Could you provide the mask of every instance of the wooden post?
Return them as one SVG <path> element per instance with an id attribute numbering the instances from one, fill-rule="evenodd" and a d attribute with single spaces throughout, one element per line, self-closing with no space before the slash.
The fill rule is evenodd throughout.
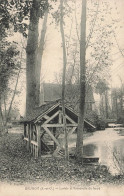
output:
<path id="1" fill-rule="evenodd" d="M 36 150 L 36 145 L 34 145 L 35 149 L 35 156 L 34 154 L 35 158 L 36 160 L 36 153 L 37 155 Z"/>
<path id="2" fill-rule="evenodd" d="M 28 139 L 27 146 L 27 150 L 30 152 L 31 139 L 31 136 L 30 131 L 31 133 L 30 128 L 30 124 L 28 124 Z"/>
<path id="3" fill-rule="evenodd" d="M 37 147 L 37 158 L 38 156 L 38 145 Z"/>
<path id="4" fill-rule="evenodd" d="M 59 124 L 62 124 L 62 111 L 60 109 L 59 114 Z"/>
<path id="5" fill-rule="evenodd" d="M 31 131 L 31 141 L 33 138 L 33 127 L 32 123 L 30 127 Z"/>
<path id="6" fill-rule="evenodd" d="M 34 144 L 32 144 L 33 150 L 33 157 L 34 155 Z"/>
<path id="7" fill-rule="evenodd" d="M 53 127 L 53 134 L 55 138 L 56 136 L 56 127 Z M 54 141 L 54 150 L 55 150 L 57 145 L 56 144 Z"/>
<path id="8" fill-rule="evenodd" d="M 32 147 L 32 143 L 31 146 L 31 155 L 33 152 Z"/>
<path id="9" fill-rule="evenodd" d="M 40 137 L 41 137 L 40 129 L 41 129 L 40 125 L 36 125 L 37 135 L 38 149 L 37 148 L 38 154 L 38 156 L 41 156 L 41 141 Z"/>
<path id="10" fill-rule="evenodd" d="M 26 128 L 27 124 L 24 123 L 24 137 L 26 137 Z"/>

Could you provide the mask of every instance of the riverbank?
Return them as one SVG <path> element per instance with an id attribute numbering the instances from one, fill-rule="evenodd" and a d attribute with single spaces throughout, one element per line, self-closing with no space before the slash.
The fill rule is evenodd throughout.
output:
<path id="1" fill-rule="evenodd" d="M 94 165 L 85 165 L 77 164 L 75 159 L 71 159 L 67 164 L 63 158 L 56 158 L 52 157 L 48 158 L 40 158 L 35 160 L 27 151 L 24 145 L 24 141 L 23 141 L 21 133 L 10 133 L 6 135 L 1 137 L 0 138 L 0 159 L 1 157 L 0 165 L 0 181 L 15 184 L 35 183 L 46 182 L 56 184 L 66 183 L 72 185 L 76 184 L 83 185 L 102 184 L 123 185 L 124 181 L 124 175 L 113 176 L 109 173 L 106 166 Z"/>

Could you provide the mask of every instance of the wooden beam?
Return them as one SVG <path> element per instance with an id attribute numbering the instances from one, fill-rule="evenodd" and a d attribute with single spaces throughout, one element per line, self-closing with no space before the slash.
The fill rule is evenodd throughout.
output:
<path id="1" fill-rule="evenodd" d="M 46 131 L 45 131 L 41 134 L 40 138 L 42 138 L 44 135 Z"/>
<path id="2" fill-rule="evenodd" d="M 49 116 L 45 114 L 43 117 L 47 120 L 48 118 L 49 120 Z"/>
<path id="3" fill-rule="evenodd" d="M 24 124 L 24 137 L 28 136 L 26 134 L 26 130 L 27 124 Z"/>
<path id="4" fill-rule="evenodd" d="M 59 106 L 60 103 L 58 103 L 56 104 L 50 107 L 52 108 L 49 109 L 45 112 L 39 116 L 37 118 L 34 122 L 36 123 L 39 119 L 40 120 L 46 113 L 46 115 L 51 111 L 58 106 Z"/>
<path id="5" fill-rule="evenodd" d="M 60 135 L 61 133 L 60 132 L 56 132 L 56 140 Z"/>
<path id="6" fill-rule="evenodd" d="M 91 126 L 91 127 L 95 128 L 97 128 L 88 121 L 84 119 L 84 123 L 85 122 Z"/>
<path id="7" fill-rule="evenodd" d="M 55 114 L 50 117 L 48 117 L 50 118 L 46 120 L 43 125 L 46 124 L 56 117 L 58 114 L 59 116 L 59 112 L 58 110 Z"/>
<path id="8" fill-rule="evenodd" d="M 58 145 L 55 151 L 54 150 L 53 156 L 57 156 L 58 153 L 61 149 L 60 145 L 59 147 Z"/>
<path id="9" fill-rule="evenodd" d="M 65 116 L 67 120 L 68 119 L 71 123 L 75 124 L 76 122 L 73 120 L 67 115 Z"/>
<path id="10" fill-rule="evenodd" d="M 53 134 L 56 139 L 56 127 L 53 127 Z M 54 141 L 54 151 L 56 148 L 56 143 Z"/>
<path id="11" fill-rule="evenodd" d="M 44 127 L 44 128 L 48 134 L 58 146 L 61 146 L 59 142 L 58 141 L 50 131 L 47 127 Z"/>
<path id="12" fill-rule="evenodd" d="M 34 146 L 38 146 L 38 142 L 31 140 L 31 144 L 36 145 Z"/>
<path id="13" fill-rule="evenodd" d="M 29 139 L 26 137 L 24 137 L 24 140 L 28 141 Z"/>
<path id="14" fill-rule="evenodd" d="M 40 127 L 46 128 L 44 127 L 63 127 L 65 125 L 61 124 L 44 124 Z M 79 125 L 76 123 L 74 124 L 66 124 L 66 127 L 77 127 Z"/>
<path id="15" fill-rule="evenodd" d="M 59 111 L 59 124 L 62 124 L 62 111 Z"/>
<path id="16" fill-rule="evenodd" d="M 31 137 L 31 127 L 29 123 L 28 125 L 28 138 L 27 149 L 30 153 L 30 149 Z"/>
<path id="17" fill-rule="evenodd" d="M 41 153 L 41 137 L 40 139 L 41 135 L 41 130 L 40 129 L 41 127 L 37 125 L 36 124 L 37 135 L 37 139 L 38 147 L 37 151 L 39 151 L 37 153 L 40 157 Z"/>
<path id="18" fill-rule="evenodd" d="M 75 131 L 77 127 L 73 127 L 69 133 L 68 134 L 69 136 Z"/>

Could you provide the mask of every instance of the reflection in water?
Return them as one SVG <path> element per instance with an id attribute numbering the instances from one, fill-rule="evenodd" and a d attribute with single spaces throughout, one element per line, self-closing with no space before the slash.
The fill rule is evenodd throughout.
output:
<path id="1" fill-rule="evenodd" d="M 124 173 L 124 147 L 123 149 L 124 141 L 124 137 L 120 135 L 112 129 L 109 128 L 104 131 L 100 131 L 94 132 L 93 136 L 90 137 L 85 140 L 84 143 L 83 154 L 86 156 L 90 156 L 99 157 L 99 163 L 103 165 L 106 165 L 111 173 L 112 175 L 120 174 Z"/>
<path id="2" fill-rule="evenodd" d="M 116 131 L 115 132 L 114 128 L 107 128 L 106 130 L 102 131 L 97 131 L 93 133 L 93 135 L 85 139 L 83 143 L 83 154 L 86 156 L 98 157 L 99 159 L 99 163 L 102 165 L 106 165 L 111 173 L 113 175 L 120 174 L 124 173 L 124 147 L 123 149 L 124 143 L 124 130 Z M 76 134 L 72 134 L 70 138 L 69 139 L 69 148 L 72 149 L 76 147 Z M 64 144 L 63 142 L 63 146 L 64 148 Z M 62 138 L 61 141 L 62 143 Z"/>
<path id="3" fill-rule="evenodd" d="M 97 151 L 98 151 L 98 147 L 96 145 L 92 144 L 89 144 L 83 147 L 83 155 L 86 156 L 92 156 L 96 155 Z"/>
<path id="4" fill-rule="evenodd" d="M 124 139 L 119 139 L 121 140 L 114 141 L 113 150 L 113 155 L 114 163 L 118 170 L 120 174 L 124 174 L 124 148 L 123 147 L 124 143 Z"/>

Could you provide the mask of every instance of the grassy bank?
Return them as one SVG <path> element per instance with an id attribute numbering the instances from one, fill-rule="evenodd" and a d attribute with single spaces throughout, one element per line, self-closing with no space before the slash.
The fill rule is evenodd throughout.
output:
<path id="1" fill-rule="evenodd" d="M 27 151 L 24 144 L 21 133 L 10 133 L 6 135 L 1 137 L 0 138 L 0 159 L 1 157 L 0 166 L 0 181 L 4 182 L 21 184 L 34 182 L 37 183 L 41 182 L 58 183 L 67 183 L 71 185 L 74 184 L 104 184 L 108 183 L 115 184 L 123 184 L 124 180 L 124 176 L 116 176 L 114 177 L 110 174 L 105 166 L 96 165 L 85 165 L 83 166 L 79 164 L 77 164 L 75 160 L 71 159 L 68 164 L 61 158 L 40 158 L 35 160 Z"/>

